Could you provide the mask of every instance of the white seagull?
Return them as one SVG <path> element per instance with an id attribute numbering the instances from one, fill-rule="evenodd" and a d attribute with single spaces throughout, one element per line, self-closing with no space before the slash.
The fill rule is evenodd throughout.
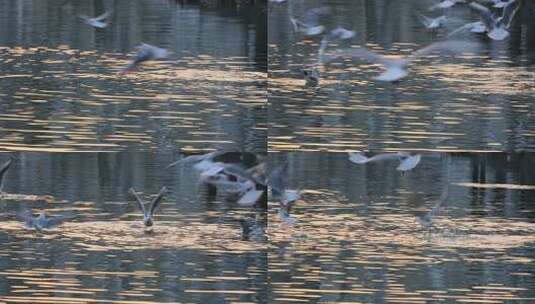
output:
<path id="1" fill-rule="evenodd" d="M 462 0 L 441 0 L 440 2 L 434 5 L 429 8 L 430 10 L 441 9 L 446 9 L 450 8 L 459 3 L 463 3 L 466 1 Z"/>
<path id="2" fill-rule="evenodd" d="M 292 25 L 295 32 L 302 33 L 308 36 L 312 36 L 321 34 L 325 30 L 324 26 L 319 24 L 321 18 L 329 15 L 332 10 L 328 7 L 321 7 L 308 10 L 302 20 L 292 17 L 290 17 L 290 21 Z"/>
<path id="3" fill-rule="evenodd" d="M 381 65 L 385 68 L 384 72 L 374 78 L 375 80 L 388 82 L 392 82 L 400 80 L 408 75 L 407 66 L 417 59 L 434 53 L 450 53 L 454 54 L 458 53 L 474 51 L 477 49 L 477 44 L 465 41 L 452 41 L 446 41 L 436 42 L 413 52 L 410 56 L 391 56 L 378 54 L 364 47 L 360 47 L 343 50 L 333 54 L 324 56 L 323 62 L 326 62 L 334 60 L 340 57 L 350 57 Z"/>
<path id="4" fill-rule="evenodd" d="M 378 154 L 372 157 L 367 157 L 360 152 L 348 152 L 349 160 L 354 163 L 359 164 L 365 164 L 371 162 L 375 162 L 387 160 L 399 160 L 400 162 L 396 170 L 404 172 L 414 169 L 419 163 L 421 159 L 421 154 L 415 154 L 413 155 L 407 152 L 387 153 Z"/>
<path id="5" fill-rule="evenodd" d="M 167 191 L 166 187 L 162 187 L 160 191 L 157 195 L 152 201 L 148 210 L 145 206 L 145 202 L 139 197 L 134 188 L 130 188 L 129 192 L 135 197 L 137 203 L 140 210 L 143 214 L 143 221 L 144 225 L 148 228 L 153 226 L 154 221 L 153 220 L 153 216 L 156 210 L 160 204 L 162 200 L 164 195 Z"/>
<path id="6" fill-rule="evenodd" d="M 279 204 L 280 208 L 278 213 L 281 220 L 287 224 L 291 225 L 295 224 L 297 220 L 290 215 L 293 204 L 301 198 L 300 191 L 296 190 L 287 189 L 286 184 L 286 179 L 285 175 L 287 174 L 288 163 L 286 161 L 284 164 L 274 169 L 271 173 L 269 177 L 269 185 L 271 186 L 271 190 L 273 199 L 279 200 Z"/>
<path id="7" fill-rule="evenodd" d="M 19 211 L 16 215 L 18 219 L 24 222 L 26 228 L 30 229 L 34 229 L 38 231 L 42 231 L 46 229 L 49 229 L 62 224 L 66 219 L 71 219 L 75 216 L 66 215 L 46 216 L 45 211 L 41 211 L 37 217 L 33 217 L 32 212 L 27 209 L 25 210 Z"/>
<path id="8" fill-rule="evenodd" d="M 426 29 L 433 30 L 437 29 L 443 26 L 447 20 L 446 16 L 444 15 L 435 18 L 429 17 L 422 15 L 417 15 L 418 19 L 426 28 Z"/>
<path id="9" fill-rule="evenodd" d="M 85 21 L 85 23 L 91 26 L 98 28 L 104 28 L 108 26 L 108 24 L 105 20 L 110 16 L 111 12 L 112 11 L 108 11 L 101 15 L 93 18 L 87 17 L 89 16 L 81 15 L 78 17 Z"/>
<path id="10" fill-rule="evenodd" d="M 504 40 L 510 35 L 508 31 L 516 13 L 520 6 L 514 0 L 503 7 L 503 11 L 502 16 L 498 18 L 494 16 L 490 10 L 486 7 L 478 3 L 474 2 L 469 3 L 469 6 L 474 10 L 480 14 L 483 23 L 488 37 L 494 40 Z M 457 32 L 457 30 L 453 32 Z"/>
<path id="11" fill-rule="evenodd" d="M 289 225 L 293 225 L 297 222 L 296 218 L 292 217 L 290 213 L 295 202 L 300 199 L 300 195 L 298 190 L 285 190 L 284 197 L 280 200 L 279 205 L 280 206 L 278 214 L 280 219 L 285 223 Z"/>
<path id="12" fill-rule="evenodd" d="M 136 47 L 137 51 L 136 55 L 132 61 L 121 71 L 124 72 L 129 72 L 135 70 L 140 63 L 151 60 L 158 59 L 163 59 L 168 56 L 168 52 L 166 49 L 157 47 L 143 42 L 140 46 Z"/>
<path id="13" fill-rule="evenodd" d="M 495 8 L 503 8 L 507 6 L 513 2 L 517 1 L 515 0 L 505 0 L 507 1 L 501 0 L 495 0 L 491 1 L 494 3 L 493 6 Z"/>

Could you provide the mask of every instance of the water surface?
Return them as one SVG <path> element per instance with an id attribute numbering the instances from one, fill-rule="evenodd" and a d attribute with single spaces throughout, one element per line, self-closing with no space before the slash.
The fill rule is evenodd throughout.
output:
<path id="1" fill-rule="evenodd" d="M 168 150 L 180 148 L 201 148 L 230 145 L 255 150 L 265 150 L 266 132 L 266 51 L 265 40 L 266 24 L 262 6 L 236 6 L 205 7 L 195 3 L 182 5 L 175 1 L 15 1 L 1 0 L 0 5 L 0 121 L 1 150 L 54 151 L 77 151 Z M 135 54 L 135 47 L 143 42 L 168 49 L 171 53 L 167 59 L 143 64 L 139 72 L 126 74 L 119 73 Z M 82 22 L 77 15 L 97 16 L 106 11 L 112 11 L 107 29 L 95 29 Z"/>
<path id="2" fill-rule="evenodd" d="M 533 110 L 535 47 L 535 24 L 530 12 L 535 8 L 530 1 L 526 1 L 514 20 L 509 38 L 503 41 L 491 41 L 485 37 L 469 33 L 458 35 L 453 39 L 470 41 L 479 44 L 477 51 L 463 54 L 455 58 L 434 56 L 424 56 L 411 65 L 409 76 L 396 83 L 382 83 L 373 79 L 380 71 L 380 67 L 365 62 L 337 60 L 320 68 L 321 78 L 319 87 L 306 87 L 301 70 L 316 63 L 321 36 L 307 37 L 294 33 L 289 20 L 290 16 L 302 17 L 310 8 L 326 6 L 332 8 L 332 17 L 322 22 L 328 30 L 340 26 L 356 31 L 356 37 L 346 42 L 333 42 L 327 49 L 327 53 L 338 48 L 362 45 L 382 54 L 404 55 L 445 37 L 449 32 L 470 21 L 477 21 L 477 16 L 466 7 L 458 6 L 446 12 L 428 12 L 427 8 L 434 2 L 417 0 L 399 1 L 380 0 L 326 1 L 289 1 L 285 4 L 271 5 L 268 17 L 270 23 L 269 32 L 270 75 L 269 88 L 269 146 L 272 151 L 289 150 L 336 150 L 368 148 L 374 150 L 389 148 L 459 151 L 464 150 L 509 151 L 534 149 L 534 120 L 530 114 Z M 448 15 L 449 20 L 445 28 L 435 32 L 428 32 L 415 17 L 418 13 L 430 16 Z"/>
<path id="3" fill-rule="evenodd" d="M 301 189 L 303 198 L 295 204 L 293 213 L 298 222 L 293 227 L 281 222 L 277 214 L 277 202 L 269 202 L 269 274 L 274 302 L 283 303 L 427 303 L 431 301 L 493 303 L 532 303 L 535 299 L 535 270 L 533 260 L 535 256 L 535 210 L 532 204 L 535 193 L 535 176 L 529 168 L 535 163 L 535 154 L 493 154 L 448 153 L 424 154 L 420 164 L 413 170 L 402 175 L 396 168 L 397 161 L 359 165 L 349 162 L 345 153 L 292 152 L 286 155 L 275 155 L 275 164 L 287 159 L 289 163 L 288 187 Z M 425 229 L 418 219 L 425 215 L 442 200 L 442 207 L 434 220 L 434 229 Z"/>
<path id="4" fill-rule="evenodd" d="M 209 198 L 204 188 L 197 185 L 198 174 L 188 166 L 180 166 L 167 171 L 163 168 L 178 157 L 174 155 L 136 152 L 111 153 L 20 153 L 8 173 L 4 188 L 7 193 L 0 200 L 1 223 L 0 228 L 0 301 L 54 303 L 62 302 L 81 303 L 96 300 L 117 301 L 122 300 L 137 303 L 185 302 L 208 303 L 234 302 L 239 303 L 264 303 L 267 295 L 267 250 L 265 240 L 243 240 L 238 219 L 258 217 L 265 225 L 265 210 L 242 207 L 221 197 Z M 44 210 L 49 215 L 67 214 L 76 217 L 55 228 L 40 233 L 28 230 L 12 214 L 23 208 L 31 209 L 35 214 Z M 169 189 L 156 215 L 153 233 L 144 233 L 142 217 L 132 196 L 127 193 L 132 185 L 147 201 L 164 185 Z"/>

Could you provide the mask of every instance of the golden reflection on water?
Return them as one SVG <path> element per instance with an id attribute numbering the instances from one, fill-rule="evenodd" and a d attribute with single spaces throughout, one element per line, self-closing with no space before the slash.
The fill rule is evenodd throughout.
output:
<path id="1" fill-rule="evenodd" d="M 14 201 L 18 202 L 23 201 L 30 201 L 37 202 L 42 201 L 48 203 L 54 203 L 56 202 L 54 197 L 50 195 L 43 195 L 25 194 L 9 193 L 4 192 L 0 193 L 0 200 L 9 201 Z"/>
<path id="2" fill-rule="evenodd" d="M 0 80 L 7 106 L 5 111 L 0 115 L 0 131 L 6 135 L 0 142 L 4 150 L 62 152 L 85 151 L 120 151 L 131 145 L 136 145 L 145 149 L 153 149 L 162 145 L 166 148 L 180 146 L 184 141 L 200 145 L 205 140 L 219 144 L 241 142 L 237 119 L 248 119 L 250 126 L 247 130 L 253 134 L 247 138 L 263 137 L 263 113 L 253 113 L 266 106 L 266 74 L 255 70 L 245 57 L 218 58 L 206 55 L 162 61 L 150 62 L 142 67 L 138 73 L 118 74 L 128 61 L 128 57 L 120 54 L 82 51 L 63 46 L 56 48 L 39 47 L 33 48 L 3 48 L 0 52 L 0 58 L 4 63 Z M 165 134 L 165 143 L 154 134 Z M 198 129 L 206 130 L 203 134 L 195 133 Z M 33 73 L 23 73 L 27 70 Z"/>
<path id="3" fill-rule="evenodd" d="M 92 260 L 96 254 L 107 267 L 102 268 L 101 262 L 92 270 L 84 269 L 85 261 L 70 258 L 64 263 L 62 268 L 51 267 L 45 268 L 37 266 L 31 267 L 32 263 L 17 269 L 9 266 L 0 271 L 0 275 L 11 282 L 10 292 L 9 296 L 0 296 L 0 301 L 15 302 L 27 302 L 30 298 L 32 303 L 158 303 L 152 300 L 161 297 L 164 286 L 158 284 L 165 272 L 165 264 L 171 262 L 166 259 L 160 261 L 151 256 L 150 251 L 170 250 L 174 252 L 194 252 L 215 260 L 207 263 L 220 263 L 225 260 L 224 256 L 241 256 L 250 255 L 261 259 L 267 247 L 266 243 L 259 241 L 242 241 L 240 225 L 228 222 L 204 223 L 199 217 L 178 215 L 173 211 L 167 212 L 165 217 L 158 217 L 152 233 L 145 233 L 140 219 L 135 221 L 113 220 L 106 221 L 92 220 L 92 217 L 110 216 L 105 214 L 95 214 L 91 202 L 77 202 L 78 208 L 67 208 L 62 211 L 84 209 L 84 214 L 93 214 L 84 219 L 79 218 L 43 232 L 37 232 L 24 228 L 22 223 L 15 221 L 2 221 L 0 229 L 15 239 L 8 247 L 0 251 L 0 256 L 10 257 L 13 262 L 18 260 L 35 261 L 36 265 L 52 258 L 44 246 L 53 246 L 54 242 L 69 242 L 69 251 L 61 254 L 84 257 Z M 259 282 L 267 270 L 252 263 L 247 266 L 247 275 L 230 267 L 222 271 L 217 268 L 209 271 L 204 269 L 205 262 L 201 259 L 190 258 L 184 261 L 178 260 L 175 268 L 180 269 L 182 263 L 188 267 L 194 267 L 195 271 L 185 272 L 179 275 L 165 274 L 167 282 L 174 282 L 185 289 L 180 292 L 188 294 L 215 294 L 233 302 L 244 302 L 242 296 L 255 296 L 260 291 L 250 282 L 257 277 Z M 123 258 L 126 253 L 137 253 L 143 256 L 147 255 L 152 257 L 143 261 L 145 265 L 141 270 L 127 271 L 119 271 L 105 259 L 120 258 L 120 262 L 129 264 L 141 262 Z M 123 280 L 131 282 L 118 292 L 114 291 L 113 298 L 120 297 L 116 300 L 105 300 L 110 290 L 107 285 L 95 284 L 99 280 L 106 280 L 109 284 L 114 281 Z M 132 217 L 134 214 L 125 214 L 124 217 Z M 215 217 L 218 212 L 212 212 Z M 26 244 L 21 250 L 21 244 Z"/>
<path id="4" fill-rule="evenodd" d="M 480 285 L 477 280 L 465 282 L 464 288 L 454 288 L 456 281 L 432 281 L 434 272 L 440 278 L 446 267 L 457 267 L 464 269 L 474 264 L 491 266 L 497 263 L 509 265 L 517 270 L 521 264 L 530 267 L 535 261 L 529 255 L 515 253 L 515 249 L 535 245 L 535 224 L 514 218 L 464 216 L 459 218 L 439 215 L 434 221 L 435 229 L 428 231 L 421 226 L 412 210 L 405 205 L 395 207 L 379 201 L 364 207 L 358 202 L 347 204 L 347 199 L 342 194 L 324 189 L 304 190 L 303 199 L 294 206 L 294 216 L 297 220 L 297 224 L 290 226 L 281 221 L 276 212 L 278 204 L 270 203 L 270 210 L 268 234 L 270 238 L 269 265 L 275 301 L 282 303 L 305 302 L 311 300 L 327 303 L 365 303 L 379 301 L 406 303 L 427 303 L 431 301 L 443 301 L 504 303 L 515 300 L 527 300 L 518 294 L 529 289 L 499 284 Z M 518 271 L 509 275 L 513 277 L 534 276 Z M 482 269 L 476 267 L 474 275 L 479 276 Z M 367 210 L 362 216 L 358 210 Z M 432 277 L 421 277 L 427 273 Z"/>
<path id="5" fill-rule="evenodd" d="M 2 229 L 22 238 L 39 238 L 43 236 L 50 238 L 69 238 L 79 246 L 91 251 L 130 250 L 153 249 L 171 249 L 176 248 L 185 249 L 202 250 L 206 252 L 220 253 L 224 252 L 241 253 L 251 252 L 262 250 L 266 246 L 261 242 L 241 241 L 241 229 L 238 224 L 232 225 L 225 223 L 205 223 L 193 221 L 189 219 L 183 219 L 179 221 L 170 221 L 158 220 L 152 232 L 145 232 L 141 221 L 119 221 L 115 220 L 103 221 L 67 222 L 60 226 L 48 230 L 44 233 L 37 233 L 24 227 L 22 223 L 15 221 L 5 221 L 0 225 Z"/>
<path id="6" fill-rule="evenodd" d="M 380 67 L 356 60 L 339 60 L 320 68 L 320 84 L 313 88 L 305 86 L 301 70 L 317 58 L 318 41 L 304 39 L 293 41 L 290 49 L 285 49 L 275 43 L 270 43 L 270 78 L 269 82 L 270 102 L 270 151 L 283 151 L 301 149 L 325 151 L 366 147 L 372 145 L 377 149 L 395 146 L 401 149 L 419 148 L 457 150 L 504 150 L 509 140 L 513 140 L 524 148 L 531 147 L 532 143 L 529 139 L 534 136 L 528 118 L 530 111 L 530 97 L 534 92 L 535 71 L 526 66 L 514 64 L 504 52 L 491 58 L 478 54 L 464 54 L 455 58 L 434 56 L 418 59 L 410 68 L 409 76 L 398 83 L 383 83 L 372 80 L 380 72 Z M 412 43 L 393 43 L 386 52 L 374 43 L 366 46 L 381 53 L 392 54 L 406 54 L 422 46 Z"/>

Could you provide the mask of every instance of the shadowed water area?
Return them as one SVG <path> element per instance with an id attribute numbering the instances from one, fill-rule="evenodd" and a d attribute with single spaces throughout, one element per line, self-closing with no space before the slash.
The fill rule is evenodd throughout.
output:
<path id="1" fill-rule="evenodd" d="M 306 86 L 301 70 L 316 65 L 322 35 L 306 37 L 293 31 L 289 17 L 303 18 L 308 9 L 327 6 L 333 14 L 321 20 L 327 31 L 340 25 L 356 32 L 356 36 L 348 41 L 332 41 L 326 49 L 327 54 L 338 49 L 365 45 L 369 49 L 384 55 L 406 55 L 433 42 L 446 39 L 447 34 L 466 23 L 479 20 L 479 16 L 466 6 L 458 5 L 448 10 L 428 11 L 429 6 L 437 1 L 407 0 L 401 1 L 379 0 L 360 0 L 306 1 L 299 0 L 270 5 L 268 16 L 269 23 L 268 48 L 270 56 L 269 73 L 269 134 L 271 150 L 339 150 L 359 148 L 382 149 L 387 148 L 414 149 L 510 151 L 534 149 L 535 121 L 532 116 L 535 72 L 535 23 L 532 17 L 535 7 L 532 1 L 521 1 L 522 5 L 511 25 L 510 37 L 502 41 L 492 41 L 484 35 L 464 31 L 450 38 L 477 43 L 477 49 L 455 56 L 427 55 L 419 58 L 409 66 L 409 75 L 397 83 L 387 83 L 373 80 L 381 71 L 381 67 L 358 59 L 338 59 L 320 67 L 320 81 L 317 87 Z M 447 22 L 443 28 L 433 31 L 428 30 L 418 21 L 417 14 L 435 17 L 446 14 Z"/>
<path id="2" fill-rule="evenodd" d="M 240 206 L 219 196 L 211 198 L 203 187 L 197 185 L 199 175 L 189 166 L 180 166 L 167 170 L 163 169 L 179 156 L 168 154 L 123 152 L 115 153 L 28 153 L 18 154 L 7 174 L 0 203 L 1 218 L 0 229 L 0 302 L 67 303 L 105 302 L 122 300 L 131 303 L 190 302 L 201 303 L 264 303 L 266 298 L 267 262 L 267 251 L 265 239 L 243 240 L 238 219 L 258 217 L 265 224 L 265 209 Z M 35 214 L 44 209 L 49 216 L 68 215 L 73 218 L 54 228 L 40 232 L 28 230 L 13 214 L 22 208 L 30 208 Z M 144 233 L 141 214 L 128 189 L 133 186 L 146 201 L 150 200 L 164 184 L 168 190 L 156 215 L 152 233 Z"/>
<path id="3" fill-rule="evenodd" d="M 282 223 L 277 213 L 278 203 L 269 202 L 269 273 L 274 302 L 283 303 L 427 303 L 431 302 L 528 303 L 535 301 L 535 210 L 532 204 L 535 192 L 535 176 L 530 168 L 535 164 L 535 154 L 484 154 L 458 153 L 423 154 L 419 166 L 404 174 L 396 170 L 397 160 L 363 165 L 351 163 L 345 153 L 294 152 L 286 155 L 274 155 L 275 163 L 280 163 L 284 158 L 288 160 L 288 188 L 301 189 L 302 198 L 294 204 L 293 215 L 298 221 L 292 226 Z M 433 218 L 433 227 L 427 230 L 419 221 L 440 202 L 442 206 Z"/>
<path id="4" fill-rule="evenodd" d="M 265 8 L 260 5 L 202 5 L 197 1 L 189 1 L 183 5 L 176 1 L 113 0 L 109 1 L 64 1 L 44 0 L 24 1 L 0 0 L 0 129 L 2 150 L 53 151 L 117 151 L 129 149 L 142 150 L 167 150 L 181 148 L 202 148 L 231 144 L 251 150 L 265 151 L 266 139 L 266 27 Z M 143 42 L 167 49 L 170 53 L 166 59 L 142 63 L 138 72 L 119 74 L 136 53 L 135 47 Z M 102 29 L 91 27 L 77 16 L 82 15 L 94 17 L 102 14 L 110 10 L 109 25 Z"/>

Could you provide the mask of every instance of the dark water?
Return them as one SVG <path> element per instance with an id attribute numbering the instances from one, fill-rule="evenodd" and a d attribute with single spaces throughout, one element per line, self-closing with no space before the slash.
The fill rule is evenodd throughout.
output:
<path id="1" fill-rule="evenodd" d="M 267 297 L 267 248 L 263 241 L 242 241 L 239 218 L 265 217 L 265 210 L 240 207 L 221 198 L 209 201 L 203 188 L 197 186 L 198 174 L 189 167 L 181 166 L 171 170 L 163 170 L 177 155 L 134 152 L 113 153 L 21 153 L 11 167 L 4 185 L 5 196 L 0 200 L 1 219 L 0 230 L 0 301 L 16 301 L 58 303 L 62 300 L 72 303 L 85 302 L 92 300 L 127 300 L 135 303 L 179 302 L 183 301 L 199 303 L 248 302 L 262 303 Z M 53 229 L 40 233 L 29 231 L 11 215 L 21 208 L 30 208 L 36 213 L 44 209 L 48 215 L 69 214 L 77 217 Z M 164 185 L 169 189 L 157 213 L 153 234 L 143 233 L 141 217 L 133 198 L 127 191 L 132 185 L 147 200 Z"/>
<path id="2" fill-rule="evenodd" d="M 532 203 L 535 196 L 535 176 L 530 168 L 535 164 L 535 154 L 495 154 L 446 153 L 424 154 L 421 162 L 414 170 L 402 175 L 396 169 L 396 161 L 364 165 L 350 163 L 345 153 L 294 153 L 274 156 L 277 162 L 287 159 L 289 163 L 289 188 L 301 188 L 303 198 L 295 204 L 294 212 L 297 222 L 293 227 L 282 223 L 276 213 L 277 203 L 270 203 L 269 234 L 271 245 L 269 255 L 269 275 L 275 301 L 282 303 L 308 302 L 313 303 L 427 303 L 431 301 L 489 303 L 532 303 L 535 299 L 535 270 L 533 260 L 535 256 L 535 210 Z M 435 219 L 435 229 L 425 230 L 417 219 L 424 215 L 443 198 L 441 211 Z"/>
<path id="3" fill-rule="evenodd" d="M 206 7 L 194 2 L 185 5 L 175 1 L 62 1 L 46 0 L 25 1 L 1 0 L 0 5 L 0 107 L 0 129 L 2 150 L 67 151 L 174 150 L 180 148 L 204 148 L 218 146 L 237 146 L 251 150 L 266 150 L 266 35 L 267 27 L 264 8 L 259 5 Z M 136 53 L 134 47 L 143 42 L 168 49 L 172 53 L 167 59 L 148 63 L 142 67 L 140 72 L 123 75 L 118 73 Z M 113 11 L 106 29 L 95 29 L 82 22 L 77 15 L 97 16 L 106 11 Z"/>
<path id="4" fill-rule="evenodd" d="M 445 28 L 433 33 L 426 30 L 415 17 L 419 13 L 438 17 L 442 12 L 428 12 L 427 7 L 436 2 L 416 0 L 399 1 L 381 0 L 327 1 L 289 1 L 285 4 L 271 5 L 269 13 L 269 52 L 270 56 L 269 107 L 269 145 L 271 150 L 321 150 L 370 149 L 377 150 L 389 148 L 407 149 L 472 150 L 503 151 L 530 150 L 534 148 L 533 132 L 535 122 L 530 114 L 533 110 L 535 47 L 535 24 L 532 16 L 534 4 L 526 0 L 514 21 L 509 38 L 503 41 L 491 41 L 484 36 L 468 33 L 453 38 L 480 43 L 476 52 L 463 54 L 455 58 L 435 56 L 423 57 L 410 66 L 409 76 L 397 83 L 384 83 L 373 80 L 380 70 L 377 66 L 362 62 L 338 61 L 325 65 L 320 71 L 322 77 L 317 88 L 306 87 L 300 70 L 316 61 L 321 36 L 307 37 L 293 33 L 289 19 L 290 15 L 300 17 L 310 8 L 328 6 L 333 10 L 333 16 L 324 23 L 328 30 L 340 26 L 356 31 L 356 37 L 350 41 L 331 45 L 327 51 L 342 47 L 364 45 L 380 53 L 393 55 L 404 54 L 441 39 L 454 29 L 470 21 L 477 21 L 477 16 L 465 6 L 458 6 L 446 12 L 449 20 Z"/>

